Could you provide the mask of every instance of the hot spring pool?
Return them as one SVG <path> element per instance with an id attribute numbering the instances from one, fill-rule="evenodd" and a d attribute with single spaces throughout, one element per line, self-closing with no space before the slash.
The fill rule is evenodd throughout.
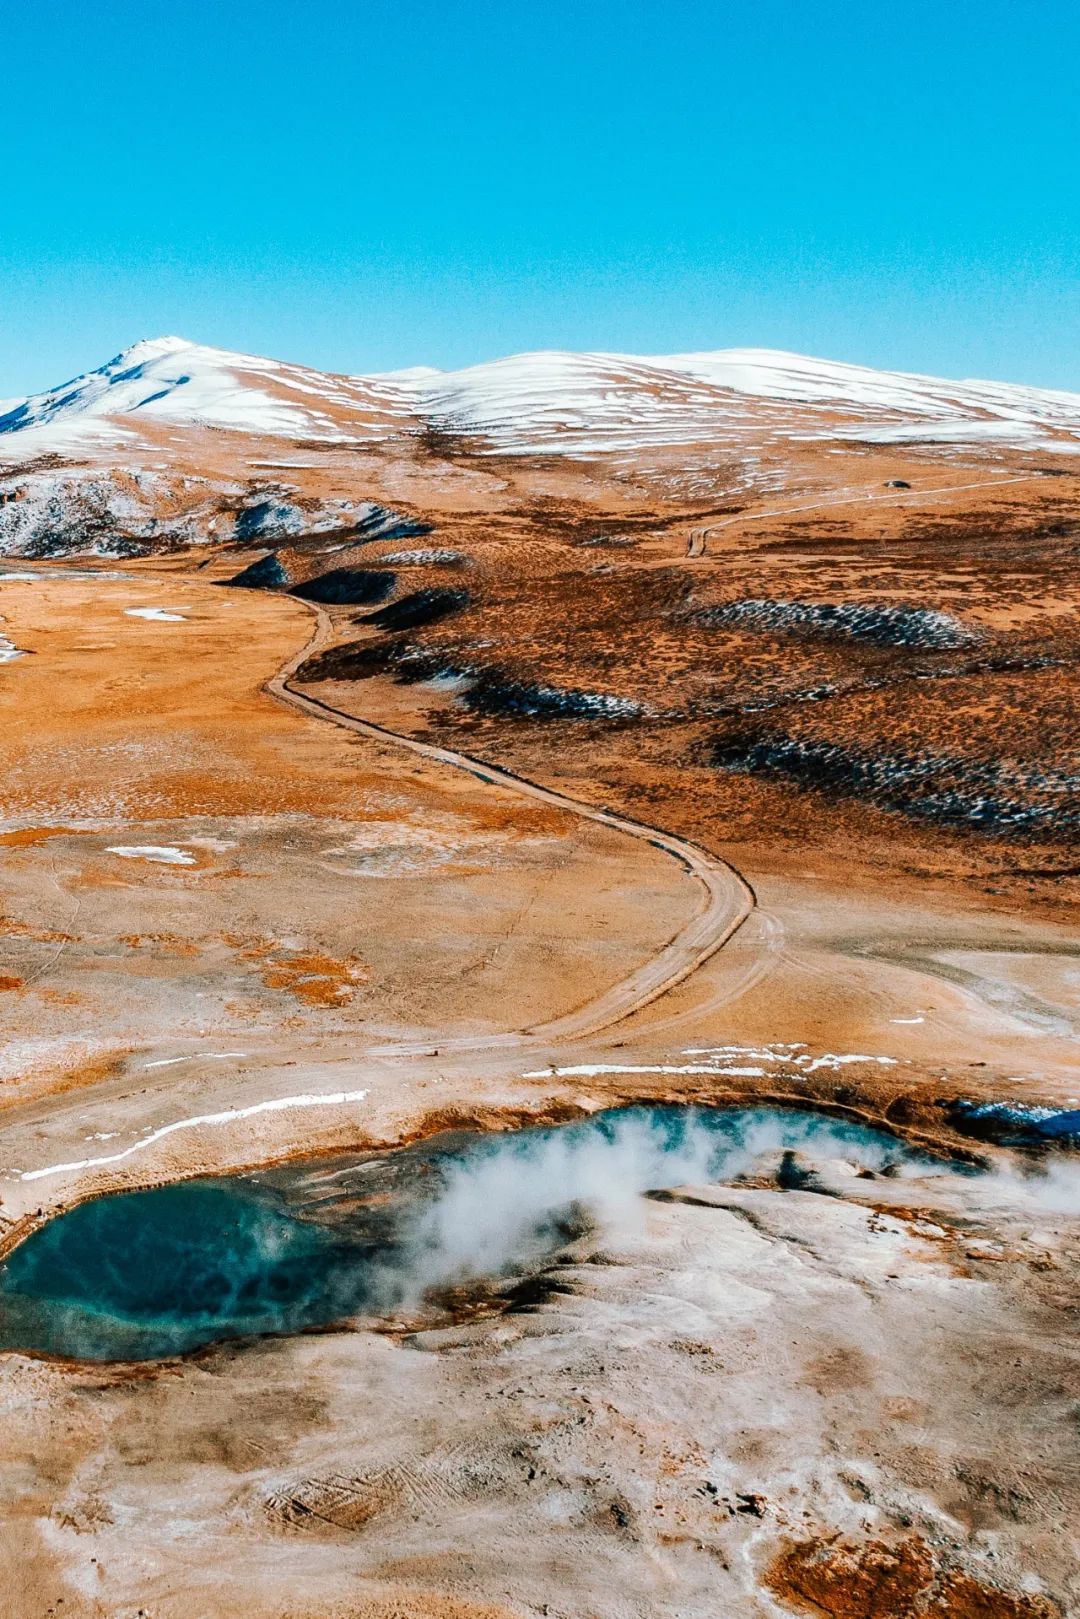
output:
<path id="1" fill-rule="evenodd" d="M 680 1184 L 725 1181 L 747 1170 L 764 1154 L 793 1149 L 818 1158 L 843 1157 L 869 1169 L 922 1161 L 887 1133 L 812 1113 L 773 1108 L 718 1110 L 660 1106 L 616 1109 L 565 1125 L 486 1135 L 456 1134 L 386 1153 L 296 1163 L 281 1169 L 194 1180 L 147 1191 L 106 1195 L 57 1217 L 26 1239 L 0 1267 L 0 1347 L 91 1361 L 156 1359 L 183 1354 L 220 1340 L 289 1333 L 415 1308 L 435 1290 L 473 1279 L 519 1275 L 564 1245 L 572 1217 L 585 1211 L 604 1222 L 631 1219 L 642 1193 Z"/>

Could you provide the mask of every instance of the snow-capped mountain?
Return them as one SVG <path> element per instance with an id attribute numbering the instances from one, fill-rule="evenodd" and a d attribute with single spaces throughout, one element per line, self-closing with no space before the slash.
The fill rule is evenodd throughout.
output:
<path id="1" fill-rule="evenodd" d="M 35 447 L 47 448 L 49 439 L 68 440 L 107 428 L 137 430 L 148 424 L 201 425 L 275 437 L 340 437 L 342 420 L 356 431 L 388 431 L 394 410 L 400 408 L 401 384 L 381 385 L 377 379 L 348 379 L 284 363 L 198 345 L 174 336 L 139 342 L 99 368 L 51 390 L 27 398 L 0 415 L 0 434 L 34 435 Z"/>
<path id="2" fill-rule="evenodd" d="M 417 404 L 429 422 L 487 436 L 501 449 L 592 453 L 651 445 L 739 439 L 751 428 L 791 437 L 838 437 L 883 442 L 994 442 L 1030 448 L 1056 434 L 1080 435 L 1080 396 L 997 383 L 955 383 L 914 375 L 891 373 L 767 350 L 735 349 L 706 353 L 651 357 L 550 352 L 517 356 L 429 379 L 416 389 Z"/>
<path id="3" fill-rule="evenodd" d="M 353 378 L 167 338 L 138 343 L 95 371 L 11 405 L 0 416 L 0 433 L 25 454 L 85 441 L 179 426 L 215 428 L 262 436 L 335 442 L 378 441 L 431 429 L 474 438 L 477 452 L 594 455 L 693 443 L 736 444 L 754 436 L 889 443 L 978 445 L 1080 452 L 1080 395 L 993 382 L 953 382 L 756 349 L 652 357 L 551 351 L 512 356 L 450 373 L 424 368 Z"/>

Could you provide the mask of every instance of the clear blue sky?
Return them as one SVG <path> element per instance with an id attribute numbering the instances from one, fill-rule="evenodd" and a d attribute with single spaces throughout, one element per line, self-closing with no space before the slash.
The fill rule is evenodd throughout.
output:
<path id="1" fill-rule="evenodd" d="M 354 372 L 420 363 L 454 366 L 530 347 L 600 348 L 652 352 L 762 344 L 877 365 L 1080 388 L 1080 14 L 1075 0 L 693 0 L 173 0 L 1 0 L 4 137 L 0 202 L 0 397 L 59 382 L 143 336 L 174 332 L 205 342 Z"/>

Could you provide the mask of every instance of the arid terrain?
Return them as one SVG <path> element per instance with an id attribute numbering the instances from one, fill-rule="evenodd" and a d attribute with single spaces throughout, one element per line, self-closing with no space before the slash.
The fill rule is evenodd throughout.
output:
<path id="1" fill-rule="evenodd" d="M 1061 1619 L 1080 1612 L 1078 1417 L 1080 894 L 1080 396 L 877 373 L 760 350 L 689 356 L 533 355 L 466 370 L 346 379 L 163 338 L 0 415 L 0 1025 L 0 1256 L 7 1262 L 90 1201 L 210 1177 L 289 1191 L 309 1229 L 343 1231 L 411 1189 L 408 1152 L 549 1126 L 500 1178 L 449 1177 L 437 1271 L 375 1306 L 277 1333 L 218 1334 L 187 1355 L 94 1359 L 21 1341 L 0 1268 L 0 1614 L 5 1619 L 438 1619 L 836 1616 L 840 1619 Z M 658 1172 L 649 1152 L 559 1148 L 560 1132 L 616 1109 L 690 1106 L 758 1119 L 722 1173 L 691 1154 Z"/>

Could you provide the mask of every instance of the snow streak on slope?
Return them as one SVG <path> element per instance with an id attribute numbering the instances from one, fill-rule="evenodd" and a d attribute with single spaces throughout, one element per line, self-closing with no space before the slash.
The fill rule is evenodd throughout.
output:
<path id="1" fill-rule="evenodd" d="M 137 432 L 141 424 L 204 425 L 262 435 L 337 442 L 379 442 L 404 432 L 438 431 L 471 437 L 480 452 L 593 455 L 690 444 L 749 447 L 751 442 L 835 438 L 873 442 L 973 444 L 1080 451 L 1080 395 L 995 383 L 955 383 L 751 348 L 657 357 L 549 352 L 513 356 L 451 373 L 420 368 L 353 379 L 164 338 L 137 344 L 106 365 L 57 389 L 34 396 L 0 413 L 0 434 L 17 440 L 24 456 L 78 438 Z"/>

